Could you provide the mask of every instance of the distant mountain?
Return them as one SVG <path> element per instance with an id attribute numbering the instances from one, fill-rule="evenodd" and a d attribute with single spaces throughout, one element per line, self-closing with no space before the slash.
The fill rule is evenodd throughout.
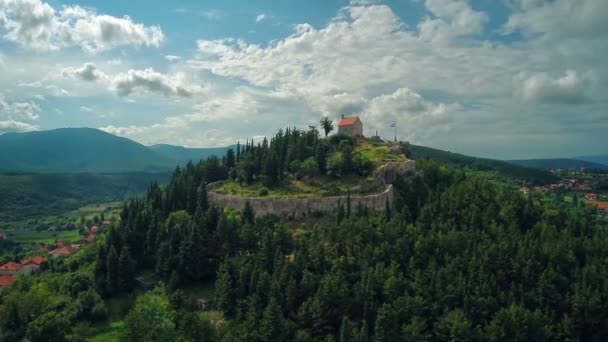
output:
<path id="1" fill-rule="evenodd" d="M 94 172 L 100 173 L 131 172 L 144 171 L 152 172 L 169 170 L 175 166 L 175 162 L 171 159 L 156 152 L 143 145 L 128 139 L 116 136 L 100 130 L 89 128 L 63 128 L 54 130 L 22 133 L 7 133 L 0 136 L 0 172 L 16 172 L 69 173 Z"/>
<path id="2" fill-rule="evenodd" d="M 167 158 L 179 163 L 186 163 L 191 160 L 196 161 L 213 156 L 221 157 L 225 155 L 228 149 L 232 148 L 232 149 L 236 150 L 236 145 L 224 147 L 210 148 L 188 148 L 180 146 L 164 144 L 155 145 L 149 146 L 150 149 Z"/>
<path id="3" fill-rule="evenodd" d="M 588 161 L 584 160 L 563 158 L 557 158 L 555 159 L 537 159 L 515 160 L 509 160 L 508 162 L 522 166 L 535 168 L 548 169 L 573 169 L 584 168 L 599 169 L 608 168 L 608 166 L 603 164 Z"/>
<path id="4" fill-rule="evenodd" d="M 585 156 L 575 157 L 575 159 L 601 164 L 607 166 L 608 166 L 608 154 L 604 155 L 599 155 Z"/>
<path id="5" fill-rule="evenodd" d="M 532 183 L 547 183 L 557 180 L 556 176 L 548 171 L 540 169 L 526 167 L 502 161 L 490 159 L 474 157 L 427 147 L 415 145 L 410 145 L 410 151 L 415 159 L 428 159 L 457 166 L 463 168 L 467 168 L 479 171 L 494 171 L 504 176 L 526 181 Z"/>

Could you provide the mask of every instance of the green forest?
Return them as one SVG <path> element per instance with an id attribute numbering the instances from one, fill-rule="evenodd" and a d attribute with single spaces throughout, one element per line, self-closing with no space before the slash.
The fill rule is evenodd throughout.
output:
<path id="1" fill-rule="evenodd" d="M 170 172 L 165 173 L 141 173 L 99 174 L 85 173 L 63 174 L 6 173 L 0 175 L 0 222 L 6 223 L 8 222 L 39 218 L 46 216 L 62 214 L 68 211 L 77 209 L 87 204 L 118 201 L 122 201 L 145 192 L 151 181 L 166 182 L 170 176 Z"/>
<path id="2" fill-rule="evenodd" d="M 395 182 L 395 204 L 378 213 L 344 203 L 333 214 L 290 222 L 278 217 L 258 217 L 249 206 L 240 213 L 216 207 L 208 202 L 206 184 L 234 177 L 245 181 L 277 182 L 291 174 L 290 163 L 314 158 L 320 170 L 316 151 L 303 138 L 285 142 L 285 156 L 272 151 L 274 140 L 265 147 L 248 145 L 229 152 L 224 159 L 212 158 L 176 169 L 167 186 L 150 185 L 145 196 L 125 202 L 120 219 L 92 246 L 68 259 L 51 259 L 44 272 L 19 281 L 0 296 L 0 341 L 80 341 L 95 337 L 114 315 L 111 303 L 124 297 L 133 299 L 116 326 L 116 340 L 133 341 L 525 341 L 533 340 L 598 341 L 608 340 L 608 227 L 598 224 L 594 210 L 581 202 L 519 194 L 512 186 L 481 174 L 432 161 L 418 160 L 416 176 Z M 214 297 L 209 299 L 215 315 L 200 311 L 189 289 L 203 287 L 214 283 Z M 159 281 L 153 291 L 142 290 L 141 275 Z M 337 142 L 337 152 L 348 153 L 347 145 Z M 340 172 L 357 172 L 356 163 Z"/>

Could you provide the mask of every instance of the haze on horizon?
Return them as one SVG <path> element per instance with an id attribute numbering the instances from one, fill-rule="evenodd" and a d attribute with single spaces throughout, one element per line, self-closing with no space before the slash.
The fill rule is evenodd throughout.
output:
<path id="1" fill-rule="evenodd" d="M 241 0 L 161 2 L 150 6 L 147 1 L 111 2 L 96 0 L 76 1 L 0 0 L 0 132 L 44 130 L 62 127 L 94 127 L 150 145 L 162 143 L 195 147 L 224 146 L 256 136 L 271 135 L 280 127 L 317 125 L 323 114 L 335 120 L 342 115 L 361 115 L 368 135 L 378 130 L 382 136 L 391 137 L 393 130 L 388 126 L 396 121 L 400 138 L 419 144 L 472 155 L 503 159 L 542 157 L 566 157 L 606 153 L 605 133 L 608 129 L 608 66 L 604 60 L 608 53 L 608 0 L 513 0 L 309 1 L 303 3 Z"/>

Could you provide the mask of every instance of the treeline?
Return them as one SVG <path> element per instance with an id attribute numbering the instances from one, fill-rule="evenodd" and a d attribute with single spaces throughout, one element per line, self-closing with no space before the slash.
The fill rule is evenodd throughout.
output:
<path id="1" fill-rule="evenodd" d="M 488 171 L 495 172 L 504 177 L 508 177 L 520 181 L 525 181 L 531 184 L 545 184 L 560 180 L 557 176 L 550 171 L 512 164 L 508 162 L 484 158 L 473 157 L 447 151 L 440 150 L 423 146 L 410 145 L 410 150 L 414 158 L 418 160 L 430 160 L 451 165 L 456 167 L 479 171 Z"/>
<path id="2" fill-rule="evenodd" d="M 247 141 L 244 146 L 237 145 L 236 156 L 232 151 L 228 151 L 226 158 L 226 166 L 231 169 L 230 178 L 248 184 L 258 181 L 262 182 L 268 186 L 273 186 L 285 179 L 286 175 L 307 176 L 328 175 L 338 177 L 353 173 L 361 175 L 368 175 L 372 169 L 372 161 L 361 154 L 355 152 L 355 142 L 353 138 L 347 135 L 339 134 L 324 138 L 320 137 L 318 130 L 314 128 L 305 131 L 294 128 L 287 128 L 285 131 L 281 130 L 269 140 L 265 139 L 257 144 Z"/>

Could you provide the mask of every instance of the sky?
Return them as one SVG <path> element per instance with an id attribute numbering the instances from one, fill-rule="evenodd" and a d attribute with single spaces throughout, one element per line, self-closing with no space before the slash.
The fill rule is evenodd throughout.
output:
<path id="1" fill-rule="evenodd" d="M 224 146 L 249 138 L 267 136 L 286 126 L 305 128 L 327 115 L 336 122 L 343 115 L 360 115 L 366 135 L 394 136 L 391 124 L 396 123 L 398 138 L 419 144 L 471 155 L 503 159 L 573 156 L 608 153 L 608 1 L 604 0 L 310 0 L 306 1 L 234 0 L 127 1 L 111 0 L 0 0 L 0 133 L 54 129 L 61 127 L 93 127 L 146 144 L 164 143 L 192 147 Z"/>

